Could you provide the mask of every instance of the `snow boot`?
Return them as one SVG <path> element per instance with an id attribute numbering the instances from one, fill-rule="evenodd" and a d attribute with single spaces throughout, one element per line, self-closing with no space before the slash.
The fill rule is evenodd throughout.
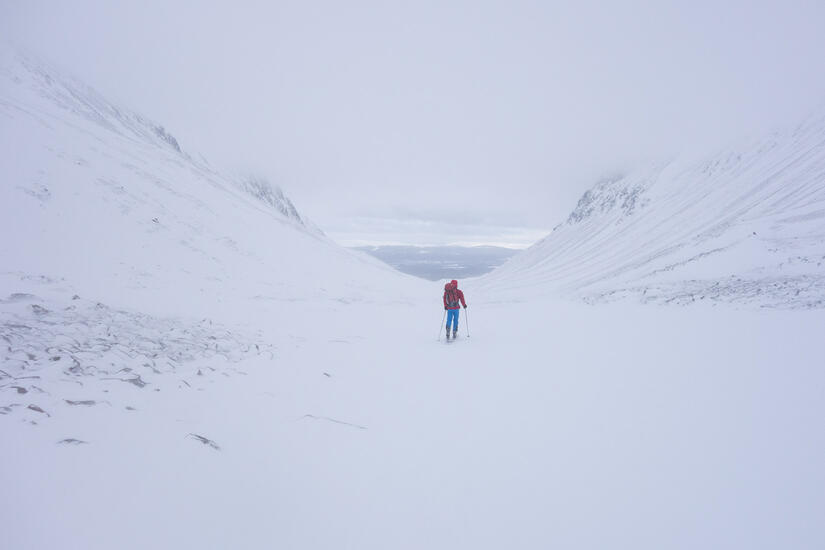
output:
<path id="1" fill-rule="evenodd" d="M 453 339 L 456 339 L 457 335 L 457 330 L 454 329 L 452 333 Z"/>
<path id="2" fill-rule="evenodd" d="M 446 327 L 446 337 L 448 341 L 450 337 L 450 328 L 448 327 Z"/>

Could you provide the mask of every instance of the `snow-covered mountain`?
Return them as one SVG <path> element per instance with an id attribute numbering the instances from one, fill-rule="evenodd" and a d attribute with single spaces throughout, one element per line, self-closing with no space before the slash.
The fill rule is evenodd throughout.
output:
<path id="1" fill-rule="evenodd" d="M 27 396 L 27 403 L 0 402 L 0 411 L 34 423 L 76 402 L 99 403 L 112 380 L 157 387 L 180 385 L 183 372 L 204 374 L 204 360 L 223 373 L 243 358 L 271 353 L 272 341 L 260 338 L 260 317 L 286 325 L 307 302 L 319 307 L 371 300 L 384 294 L 381 289 L 407 279 L 379 261 L 337 246 L 301 215 L 284 192 L 258 176 L 225 175 L 189 153 L 163 126 L 105 99 L 94 90 L 39 61 L 18 52 L 4 50 L 0 63 L 0 232 L 0 328 L 7 346 L 1 350 L 0 393 Z M 86 397 L 74 396 L 79 382 Z"/>
<path id="2" fill-rule="evenodd" d="M 746 308 L 589 307 L 549 296 L 560 290 L 576 293 L 619 281 L 664 283 L 664 274 L 678 274 L 674 288 L 684 288 L 687 266 L 641 278 L 647 270 L 730 243 L 709 259 L 744 251 L 771 234 L 782 253 L 812 258 L 819 241 L 816 133 L 801 129 L 797 142 L 756 150 L 702 180 L 708 197 L 699 223 L 671 219 L 704 192 L 675 193 L 676 163 L 605 183 L 585 197 L 570 221 L 510 266 L 465 288 L 469 309 L 462 311 L 458 338 L 445 344 L 440 285 L 399 274 L 377 260 L 339 248 L 314 229 L 281 192 L 257 177 L 239 177 L 214 170 L 160 126 L 111 103 L 45 65 L 11 55 L 0 63 L 0 479 L 0 547 L 18 550 L 188 548 L 399 549 L 654 549 L 823 547 L 825 498 L 821 334 L 824 310 L 754 312 Z M 765 174 L 771 168 L 809 184 L 789 193 Z M 766 186 L 747 189 L 724 182 L 750 171 L 762 175 Z M 813 277 L 811 263 L 793 262 L 798 278 Z M 685 164 L 683 183 L 703 172 Z M 798 153 L 779 166 L 781 148 Z M 720 267 L 702 257 L 688 263 L 695 266 Z M 548 245 L 563 235 L 564 253 Z M 740 278 L 746 274 L 738 260 L 730 267 Z"/>
<path id="3" fill-rule="evenodd" d="M 579 296 L 592 303 L 627 298 L 644 302 L 687 304 L 702 301 L 723 301 L 765 307 L 792 308 L 819 308 L 825 305 L 825 116 L 818 116 L 792 128 L 705 158 L 684 157 L 605 179 L 584 194 L 566 221 L 555 228 L 550 235 L 488 276 L 481 284 L 489 293 L 516 298 L 519 293 L 546 293 Z"/>
<path id="4" fill-rule="evenodd" d="M 363 289 L 371 276 L 385 277 L 388 270 L 377 263 L 338 248 L 300 214 L 283 192 L 263 178 L 222 174 L 191 154 L 161 125 L 109 101 L 91 89 L 42 63 L 14 51 L 5 51 L 0 64 L 0 143 L 2 150 L 0 201 L 0 230 L 11 237 L 0 242 L 3 278 L 39 277 L 63 281 L 79 294 L 114 299 L 124 305 L 206 314 L 216 304 L 251 296 L 313 296 L 327 293 L 337 298 L 358 296 L 350 281 L 364 280 Z M 337 261 L 335 270 L 318 269 L 319 264 Z"/>
<path id="5" fill-rule="evenodd" d="M 229 178 L 212 171 L 204 159 L 196 160 L 182 148 L 177 139 L 162 126 L 139 114 L 109 101 L 92 88 L 73 78 L 65 75 L 45 62 L 14 50 L 3 50 L 0 70 L 5 98 L 6 115 L 13 120 L 14 111 L 35 113 L 71 124 L 81 120 L 84 127 L 90 121 L 100 130 L 106 130 L 121 137 L 157 147 L 161 150 L 172 151 L 190 163 L 192 168 L 210 176 L 232 183 L 268 204 L 285 217 L 305 225 L 296 209 L 280 188 L 274 187 L 264 178 L 254 176 Z M 98 139 L 108 136 L 99 133 Z M 71 118 L 64 117 L 71 112 Z M 18 139 L 24 137 L 18 133 Z"/>

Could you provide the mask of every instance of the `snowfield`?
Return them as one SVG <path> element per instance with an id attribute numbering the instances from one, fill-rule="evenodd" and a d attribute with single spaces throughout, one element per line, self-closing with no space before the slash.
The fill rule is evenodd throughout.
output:
<path id="1" fill-rule="evenodd" d="M 77 387 L 37 380 L 50 394 L 4 394 L 5 403 L 38 404 L 45 412 L 15 411 L 1 419 L 4 440 L 13 442 L 4 453 L 4 548 L 192 547 L 197 548 L 545 548 L 551 545 L 575 548 L 819 548 L 823 541 L 825 435 L 821 428 L 825 374 L 815 349 L 823 317 L 818 312 L 757 314 L 717 309 L 659 310 L 609 306 L 599 308 L 539 301 L 531 304 L 493 305 L 475 301 L 469 306 L 471 335 L 449 344 L 436 342 L 433 305 L 353 304 L 336 310 L 299 304 L 294 327 L 266 326 L 262 336 L 274 349 L 233 362 L 216 355 L 188 358 L 156 375 L 150 368 L 140 370 L 147 386 L 86 376 Z M 307 306 L 324 319 L 315 323 L 299 314 Z"/>
<path id="2" fill-rule="evenodd" d="M 224 175 L 193 156 L 163 127 L 116 105 L 40 63 L 6 52 L 0 65 L 0 221 L 4 237 L 0 242 L 0 548 L 8 549 L 279 548 L 299 549 L 668 548 L 820 549 L 825 545 L 825 378 L 820 341 L 825 320 L 819 271 L 823 152 L 817 125 L 745 159 L 759 173 L 782 152 L 797 159 L 753 192 L 745 192 L 746 172 L 739 160 L 710 180 L 664 178 L 669 167 L 647 178 L 609 181 L 585 197 L 568 222 L 541 243 L 486 277 L 461 283 L 470 307 L 462 313 L 459 340 L 443 342 L 441 285 L 398 274 L 373 258 L 339 248 L 311 225 L 281 191 L 262 180 Z M 730 295 L 708 289 L 733 274 Z M 765 291 L 772 279 L 783 291 Z M 736 188 L 724 174 L 739 174 Z M 690 206 L 707 195 L 703 208 Z"/>

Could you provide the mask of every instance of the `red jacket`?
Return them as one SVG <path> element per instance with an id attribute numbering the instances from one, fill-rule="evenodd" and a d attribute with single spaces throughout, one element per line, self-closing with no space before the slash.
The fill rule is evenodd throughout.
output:
<path id="1" fill-rule="evenodd" d="M 466 302 L 462 291 L 457 288 L 457 280 L 452 280 L 451 282 L 446 284 L 443 299 L 445 309 L 459 309 L 459 301 L 466 309 Z"/>

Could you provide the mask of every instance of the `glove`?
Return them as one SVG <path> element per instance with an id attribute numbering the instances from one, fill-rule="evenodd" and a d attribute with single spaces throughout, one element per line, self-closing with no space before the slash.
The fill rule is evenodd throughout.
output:
<path id="1" fill-rule="evenodd" d="M 466 309 L 467 307 L 467 305 L 464 305 L 463 308 Z"/>
<path id="2" fill-rule="evenodd" d="M 444 307 L 445 312 L 448 308 L 447 306 L 444 306 Z"/>

